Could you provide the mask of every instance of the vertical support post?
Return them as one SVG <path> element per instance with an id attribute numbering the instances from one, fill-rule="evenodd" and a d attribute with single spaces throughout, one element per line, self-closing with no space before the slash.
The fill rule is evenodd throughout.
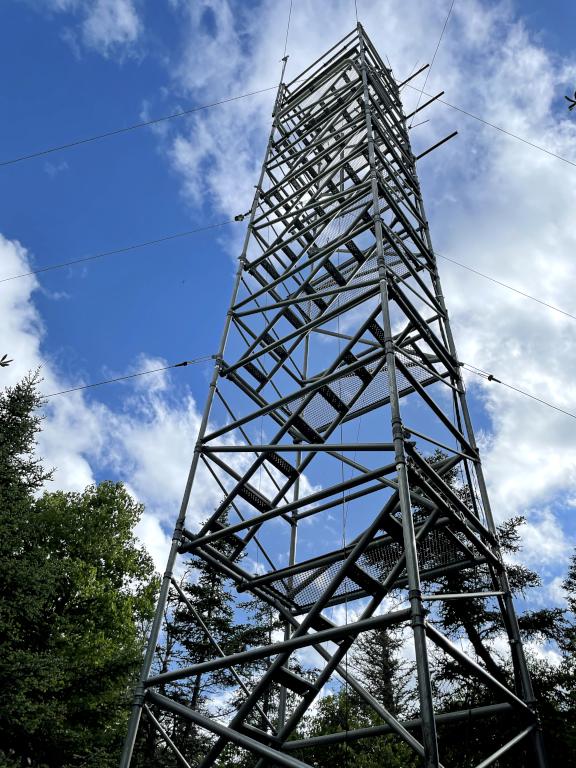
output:
<path id="1" fill-rule="evenodd" d="M 118 768 L 130 768 L 131 761 L 145 698 L 145 683 L 150 673 L 161 628 L 177 555 L 182 541 L 182 535 L 192 488 L 200 456 L 200 443 L 205 434 L 212 404 L 216 390 L 218 378 L 232 319 L 232 311 L 240 285 L 243 271 L 246 263 L 252 225 L 262 191 L 261 187 L 264 177 L 266 161 L 270 154 L 273 138 L 273 131 L 271 131 L 265 153 L 265 157 L 251 207 L 249 223 L 247 227 L 242 250 L 239 257 L 229 309 L 227 313 L 206 401 L 191 464 L 179 513 L 175 526 L 166 567 L 162 581 L 158 601 L 138 682 L 135 689 L 128 729 Z M 287 60 L 286 56 L 283 61 L 279 85 L 275 100 L 273 114 L 277 111 L 282 93 L 284 76 Z"/>
<path id="2" fill-rule="evenodd" d="M 503 563 L 501 571 L 497 575 L 498 585 L 503 593 L 502 602 L 514 670 L 519 683 L 518 695 L 527 703 L 538 718 L 537 703 L 524 650 L 506 568 Z M 469 444 L 476 453 L 478 460 L 475 464 L 475 473 L 488 529 L 497 537 L 497 530 L 490 502 L 485 479 L 469 411 L 463 378 L 459 369 L 457 379 L 458 398 Z M 424 237 L 430 253 L 434 255 L 431 274 L 435 295 L 444 314 L 444 324 L 449 351 L 454 361 L 459 361 L 441 284 L 418 180 L 415 174 L 418 203 L 424 223 Z M 537 768 L 547 768 L 547 761 L 541 724 L 539 720 L 531 735 Z M 499 550 L 497 554 L 501 560 L 501 554 Z"/>
<path id="3" fill-rule="evenodd" d="M 293 566 L 296 561 L 296 555 L 298 524 L 297 512 L 293 511 L 291 518 L 290 545 L 289 554 L 289 566 Z M 280 690 L 277 727 L 280 731 L 286 722 L 287 700 L 287 688 L 283 685 Z M 307 335 L 304 346 L 303 377 L 306 378 L 308 366 L 309 338 Z M 286 620 L 284 624 L 284 639 L 287 640 L 291 637 L 292 628 L 290 622 Z M 294 486 L 294 500 L 299 499 L 300 485 L 300 476 L 298 476 Z M 296 468 L 300 468 L 302 457 L 301 451 L 297 451 L 296 456 Z M 288 578 L 288 589 L 291 590 L 293 586 L 293 575 Z"/>
<path id="4" fill-rule="evenodd" d="M 383 234 L 380 210 L 376 164 L 365 53 L 362 25 L 358 24 L 365 115 L 373 206 L 373 217 L 376 239 L 377 263 L 389 390 L 392 432 L 395 454 L 406 561 L 406 566 L 416 659 L 423 740 L 425 752 L 424 762 L 425 768 L 438 768 L 439 760 L 425 628 L 424 617 L 415 534 L 412 513 L 404 440 L 404 432 L 400 409 L 400 401 L 397 381 L 392 326 L 389 308 L 389 301 L 383 243 Z"/>

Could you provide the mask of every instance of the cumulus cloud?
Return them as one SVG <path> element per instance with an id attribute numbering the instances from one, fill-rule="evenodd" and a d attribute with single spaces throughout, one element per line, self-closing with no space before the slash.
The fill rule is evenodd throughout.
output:
<path id="1" fill-rule="evenodd" d="M 25 374 L 40 367 L 43 379 L 42 388 L 44 392 L 54 392 L 67 387 L 69 383 L 57 376 L 49 360 L 44 360 L 42 345 L 46 330 L 32 298 L 39 285 L 35 276 L 31 275 L 20 279 L 4 282 L 0 294 L 0 311 L 4 324 L 3 343 L 9 356 L 15 361 L 7 368 L 2 370 L 2 384 L 11 386 Z M 91 470 L 82 454 L 84 447 L 98 445 L 92 419 L 84 419 L 81 409 L 82 399 L 77 393 L 73 393 L 67 398 L 53 399 L 48 402 L 47 411 L 48 422 L 55 425 L 55 431 L 45 429 L 40 436 L 40 452 L 45 458 L 47 466 L 57 466 L 56 480 L 61 487 L 78 490 L 94 479 Z M 17 241 L 11 241 L 0 235 L 0 277 L 6 277 L 27 272 L 31 269 L 28 251 Z M 78 429 L 78 418 L 83 422 L 83 430 Z"/>
<path id="2" fill-rule="evenodd" d="M 100 400 L 94 390 L 72 392 L 46 399 L 42 432 L 39 436 L 39 451 L 46 467 L 55 467 L 52 487 L 64 490 L 80 491 L 96 480 L 106 477 L 124 482 L 133 496 L 145 504 L 145 513 L 136 531 L 153 557 L 158 570 L 163 571 L 173 529 L 178 513 L 201 421 L 201 414 L 193 396 L 173 393 L 169 370 L 115 384 L 123 389 L 121 405 L 111 407 Z M 4 319 L 3 347 L 0 352 L 14 360 L 9 367 L 1 369 L 2 385 L 12 385 L 30 371 L 40 368 L 43 379 L 40 391 L 53 394 L 82 384 L 82 379 L 71 380 L 62 375 L 56 364 L 46 353 L 48 332 L 35 305 L 35 292 L 42 289 L 34 274 L 23 278 L 4 282 L 0 294 L 0 313 Z M 199 462 L 187 510 L 187 528 L 194 531 L 222 501 L 223 491 L 205 463 Z M 0 279 L 28 272 L 32 267 L 30 254 L 22 244 L 7 239 L 0 234 Z M 168 364 L 166 360 L 141 353 L 125 371 L 104 372 L 106 377 L 162 368 Z M 256 487 L 269 497 L 275 496 L 281 475 L 273 468 L 269 475 L 263 471 L 257 475 Z M 229 462 L 235 472 L 244 473 L 251 463 L 250 453 L 229 454 Z M 234 482 L 233 477 L 213 466 L 225 488 L 229 489 Z M 304 476 L 301 480 L 301 490 L 308 494 L 318 489 Z M 251 517 L 255 511 L 240 499 L 238 507 Z M 232 438 L 224 435 L 219 442 L 229 443 Z"/>
<path id="3" fill-rule="evenodd" d="M 107 55 L 116 47 L 134 43 L 141 33 L 141 23 L 132 0 L 97 0 L 93 3 L 90 2 L 88 11 L 82 25 L 82 32 L 84 41 L 87 46 L 94 48 Z"/>
<path id="4" fill-rule="evenodd" d="M 576 202 L 576 180 L 571 166 L 439 103 L 428 110 L 429 122 L 411 129 L 416 154 L 456 128 L 459 137 L 421 161 L 419 169 L 433 240 L 438 251 L 574 313 L 572 286 L 576 280 L 574 210 Z M 576 162 L 576 125 L 566 112 L 563 95 L 576 78 L 576 58 L 561 58 L 544 47 L 527 29 L 512 4 L 463 0 L 455 6 L 426 87 L 429 93 L 446 90 L 445 100 Z M 576 411 L 576 392 L 571 363 L 576 353 L 573 320 L 538 306 L 453 265 L 440 261 L 441 275 L 461 359 L 569 410 Z M 571 420 L 500 386 L 470 377 L 468 384 L 476 422 L 486 426 L 481 435 L 486 471 L 497 519 L 524 512 L 528 517 L 525 540 L 533 552 L 552 522 L 562 534 L 559 504 L 576 490 L 576 451 Z M 258 15 L 237 12 L 233 24 L 228 0 L 203 0 L 195 4 L 174 3 L 187 29 L 187 44 L 172 66 L 174 92 L 200 100 L 220 98 L 271 86 L 279 76 L 288 5 L 262 0 Z M 168 157 L 181 178 L 183 192 L 196 206 L 203 198 L 229 216 L 249 206 L 269 129 L 273 91 L 199 114 L 171 135 Z M 359 2 L 360 19 L 383 56 L 388 57 L 399 80 L 431 58 L 449 6 L 416 0 L 396 7 Z M 350 2 L 300 2 L 292 9 L 287 80 L 293 77 L 355 25 Z M 422 78 L 403 90 L 406 113 L 414 106 Z M 555 501 L 543 517 L 534 510 Z"/>
<path id="5" fill-rule="evenodd" d="M 523 541 L 522 560 L 540 569 L 542 566 L 563 563 L 567 564 L 571 551 L 571 543 L 563 534 L 562 528 L 553 512 L 548 508 L 536 510 L 521 528 L 521 532 Z"/>
<path id="6" fill-rule="evenodd" d="M 139 14 L 137 0 L 43 0 L 30 0 L 40 8 L 47 8 L 50 12 L 66 14 L 75 23 L 66 26 L 63 36 L 78 52 L 82 44 L 88 49 L 94 50 L 106 57 L 124 55 L 132 50 L 133 46 L 143 33 L 143 24 Z"/>
<path id="7" fill-rule="evenodd" d="M 573 306 L 576 182 L 571 166 L 438 103 L 428 110 L 429 121 L 411 130 L 416 153 L 457 128 L 459 137 L 421 161 L 419 171 L 435 246 L 438 251 L 575 313 Z M 566 112 L 563 96 L 576 79 L 576 59 L 557 57 L 530 34 L 511 4 L 463 0 L 455 5 L 426 88 L 429 93 L 446 90 L 446 100 L 576 162 L 576 125 Z M 170 403 L 168 377 L 159 377 L 151 389 L 134 386 L 131 410 L 121 415 L 76 394 L 49 403 L 47 424 L 55 424 L 54 437 L 43 436 L 42 451 L 58 468 L 57 482 L 79 488 L 92 478 L 94 461 L 131 465 L 130 485 L 153 509 L 147 530 L 156 532 L 168 506 L 177 504 L 199 419 L 195 402 Z M 523 538 L 533 556 L 546 536 L 563 537 L 561 505 L 576 496 L 576 459 L 571 420 L 498 385 L 468 377 L 474 418 L 486 428 L 480 434 L 487 476 L 497 519 L 524 512 L 528 519 Z M 531 303 L 441 260 L 441 275 L 461 359 L 569 410 L 576 411 L 576 391 L 571 368 L 576 349 L 571 319 Z M 274 86 L 279 79 L 289 3 L 262 0 L 257 12 L 226 0 L 170 1 L 169 5 L 181 24 L 182 44 L 174 48 L 167 92 L 177 103 L 202 103 Z M 158 135 L 189 203 L 233 215 L 249 208 L 270 125 L 274 90 L 196 114 Z M 399 80 L 432 57 L 449 5 L 416 0 L 387 8 L 360 0 L 360 19 Z M 44 7 L 69 16 L 76 40 L 108 57 L 132 49 L 144 33 L 137 0 L 48 0 Z M 288 81 L 355 25 L 350 0 L 302 0 L 293 6 L 288 49 Z M 33 277 L 7 284 L 0 300 L 7 326 L 8 354 L 20 361 L 5 376 L 33 368 L 42 358 L 43 325 L 31 297 L 38 284 Z M 6 274 L 25 270 L 26 252 L 17 242 L 0 241 Z M 55 391 L 67 384 L 48 361 L 43 368 L 46 390 Z M 422 78 L 403 90 L 406 112 L 415 104 Z M 173 434 L 168 446 L 163 440 L 162 428 Z M 541 562 L 556 557 L 544 547 Z"/>
<path id="8" fill-rule="evenodd" d="M 88 398 L 80 391 L 47 399 L 44 411 L 45 418 L 37 447 L 46 467 L 55 467 L 54 480 L 48 487 L 79 491 L 103 475 L 124 481 L 134 496 L 146 504 L 146 511 L 137 531 L 153 556 L 158 570 L 163 569 L 174 523 L 180 504 L 187 471 L 200 420 L 195 401 L 190 396 L 182 402 L 170 399 L 167 372 L 147 377 L 146 386 L 138 379 L 127 385 L 124 406 L 115 411 L 92 395 Z M 9 367 L 2 369 L 2 385 L 13 385 L 28 372 L 40 368 L 43 379 L 41 390 L 46 393 L 53 393 L 83 383 L 66 379 L 45 351 L 47 331 L 34 302 L 34 294 L 41 286 L 34 275 L 3 283 L 0 293 L 0 314 L 3 318 L 3 352 L 14 360 Z M 31 270 L 30 254 L 23 245 L 0 235 L 0 279 Z M 193 501 L 191 522 L 198 522 L 218 499 L 205 489 L 202 474 Z M 167 362 L 143 355 L 134 361 L 134 369 L 162 367 Z"/>

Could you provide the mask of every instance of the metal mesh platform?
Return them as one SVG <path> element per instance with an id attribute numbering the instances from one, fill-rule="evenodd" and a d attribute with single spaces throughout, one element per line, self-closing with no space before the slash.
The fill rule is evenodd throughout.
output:
<path id="1" fill-rule="evenodd" d="M 299 572 L 291 576 L 281 571 L 263 578 L 271 589 L 293 602 L 293 607 L 296 612 L 303 612 L 309 609 L 321 596 L 332 579 L 338 573 L 347 551 L 325 556 L 321 560 L 327 564 L 318 565 L 318 560 L 309 560 L 309 567 L 305 568 L 305 563 L 301 564 Z M 440 527 L 429 532 L 417 547 L 422 580 L 426 580 L 426 573 L 432 574 L 437 568 L 448 565 L 465 567 L 472 564 L 479 554 L 460 545 Z M 374 541 L 357 562 L 358 567 L 371 579 L 382 583 L 403 555 L 403 546 L 387 537 Z M 331 605 L 362 597 L 368 594 L 365 584 L 361 584 L 347 576 L 335 593 Z M 396 581 L 401 582 L 405 577 L 405 571 L 401 570 Z M 359 581 L 364 581 L 359 573 Z"/>
<path id="2" fill-rule="evenodd" d="M 388 402 L 389 394 L 388 375 L 386 367 L 382 367 L 381 361 L 378 360 L 367 364 L 359 373 L 346 373 L 342 377 L 326 386 L 348 409 L 346 420 L 350 419 L 367 408 L 375 408 Z M 329 428 L 339 413 L 336 408 L 320 390 L 313 397 L 301 414 L 306 423 L 318 433 L 322 434 Z M 399 355 L 417 381 L 426 386 L 437 380 L 425 367 L 417 365 L 410 357 Z M 412 384 L 398 371 L 396 377 L 401 397 L 412 391 Z M 297 412 L 304 398 L 298 397 L 288 403 L 287 408 L 290 413 Z M 366 386 L 362 380 L 363 371 L 370 380 Z M 354 400 L 354 404 L 348 410 L 349 404 Z"/>

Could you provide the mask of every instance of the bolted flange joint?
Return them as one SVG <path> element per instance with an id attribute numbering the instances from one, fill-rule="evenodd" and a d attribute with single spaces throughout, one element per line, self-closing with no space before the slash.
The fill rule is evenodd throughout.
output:
<path id="1" fill-rule="evenodd" d="M 402 422 L 399 417 L 392 418 L 392 436 L 394 440 L 399 440 L 404 441 L 404 431 Z"/>
<path id="2" fill-rule="evenodd" d="M 411 622 L 411 627 L 423 627 L 425 624 L 425 618 L 426 612 L 422 604 L 421 599 L 422 593 L 420 589 L 410 589 L 408 595 L 412 611 Z"/>
<path id="3" fill-rule="evenodd" d="M 134 693 L 133 702 L 134 706 L 141 707 L 143 706 L 145 699 L 146 693 L 144 685 L 142 682 L 139 682 L 135 689 Z"/>

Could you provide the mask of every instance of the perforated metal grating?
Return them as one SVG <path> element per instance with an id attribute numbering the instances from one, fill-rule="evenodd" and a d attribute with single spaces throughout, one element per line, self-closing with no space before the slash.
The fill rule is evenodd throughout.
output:
<path id="1" fill-rule="evenodd" d="M 354 414 L 370 407 L 376 407 L 387 402 L 389 397 L 389 387 L 387 370 L 380 359 L 363 366 L 364 370 L 372 379 L 350 409 L 347 415 L 347 419 L 352 418 Z M 306 423 L 319 433 L 326 431 L 339 413 L 327 400 L 321 392 L 317 392 L 301 414 Z M 354 400 L 364 385 L 358 373 L 346 373 L 340 378 L 328 385 L 331 391 L 347 406 Z M 399 356 L 407 366 L 416 380 L 425 385 L 435 380 L 427 369 L 417 364 L 405 355 L 399 354 Z M 398 371 L 396 375 L 401 397 L 411 390 L 411 383 Z M 295 413 L 305 398 L 297 397 L 286 406 L 290 413 Z M 379 367 L 382 368 L 374 375 Z"/>
<path id="2" fill-rule="evenodd" d="M 306 610 L 319 599 L 341 566 L 345 556 L 340 556 L 337 560 L 324 567 L 313 567 L 292 577 L 292 587 L 288 589 L 286 576 L 280 576 L 268 585 L 285 597 L 292 598 L 296 610 Z M 422 579 L 426 580 L 426 572 L 445 565 L 460 564 L 465 567 L 472 561 L 440 527 L 429 532 L 418 546 L 418 556 Z M 358 559 L 357 564 L 367 575 L 381 583 L 396 564 L 403 553 L 403 546 L 395 542 L 387 541 L 373 546 Z M 357 597 L 362 587 L 351 578 L 347 577 L 335 592 L 332 603 L 343 602 L 350 596 Z M 404 569 L 397 578 L 399 582 L 405 577 Z M 476 558 L 477 552 L 471 553 Z"/>

